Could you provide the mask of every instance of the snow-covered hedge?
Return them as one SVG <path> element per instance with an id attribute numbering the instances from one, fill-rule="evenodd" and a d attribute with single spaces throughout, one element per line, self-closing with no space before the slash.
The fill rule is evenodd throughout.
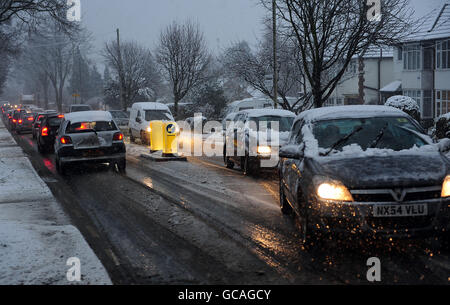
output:
<path id="1" fill-rule="evenodd" d="M 433 129 L 432 135 L 438 139 L 449 138 L 450 136 L 450 113 L 448 113 L 436 119 L 436 121 L 435 125 Z"/>
<path id="2" fill-rule="evenodd" d="M 411 116 L 418 121 L 420 120 L 420 108 L 416 101 L 413 99 L 407 96 L 393 96 L 388 99 L 385 104 L 386 106 L 390 106 L 401 110 L 405 112 Z"/>

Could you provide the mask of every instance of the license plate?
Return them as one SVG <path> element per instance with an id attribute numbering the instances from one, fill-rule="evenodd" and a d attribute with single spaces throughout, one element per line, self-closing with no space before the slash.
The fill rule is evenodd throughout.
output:
<path id="1" fill-rule="evenodd" d="M 92 151 L 88 151 L 83 153 L 83 157 L 95 157 L 102 156 L 103 154 L 103 152 L 99 150 L 94 150 Z"/>
<path id="2" fill-rule="evenodd" d="M 373 217 L 405 217 L 424 216 L 428 215 L 427 204 L 413 204 L 411 205 L 377 205 L 373 207 Z"/>

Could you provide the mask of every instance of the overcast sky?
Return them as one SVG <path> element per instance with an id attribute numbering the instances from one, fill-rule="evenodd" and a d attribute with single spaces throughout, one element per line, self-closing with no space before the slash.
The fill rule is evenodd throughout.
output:
<path id="1" fill-rule="evenodd" d="M 261 24 L 266 12 L 261 6 L 258 0 L 81 0 L 82 10 L 82 22 L 95 38 L 94 46 L 97 53 L 105 41 L 115 39 L 115 28 L 121 28 L 121 38 L 125 40 L 135 40 L 153 49 L 157 42 L 161 29 L 174 20 L 183 21 L 191 19 L 199 23 L 204 32 L 211 50 L 215 52 L 228 46 L 234 41 L 246 40 L 253 44 L 261 32 L 262 28 Z M 427 13 L 445 0 L 411 0 L 412 5 L 419 15 Z"/>

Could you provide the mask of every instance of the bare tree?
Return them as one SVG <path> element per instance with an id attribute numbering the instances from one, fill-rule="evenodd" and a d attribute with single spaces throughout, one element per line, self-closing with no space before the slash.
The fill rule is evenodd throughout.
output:
<path id="1" fill-rule="evenodd" d="M 204 36 L 200 29 L 199 25 L 189 21 L 182 24 L 175 22 L 162 31 L 157 52 L 157 60 L 162 69 L 167 80 L 171 86 L 174 100 L 174 116 L 178 117 L 178 104 L 191 90 L 204 82 L 207 77 L 207 69 L 212 57 L 208 52 Z"/>
<path id="2" fill-rule="evenodd" d="M 268 31 L 261 42 L 259 42 L 255 51 L 251 49 L 247 42 L 240 42 L 227 49 L 223 57 L 225 70 L 230 75 L 241 79 L 254 89 L 258 90 L 274 101 L 274 96 L 273 83 L 271 79 L 273 72 L 272 38 Z M 300 91 L 304 91 L 304 77 L 301 68 L 295 56 L 295 46 L 290 39 L 285 39 L 278 42 L 277 51 L 278 56 L 277 61 L 278 87 L 277 85 L 278 104 L 283 108 L 292 111 L 305 102 L 304 95 L 300 96 Z M 296 101 L 289 100 L 288 96 L 297 97 Z"/>
<path id="3" fill-rule="evenodd" d="M 357 55 L 363 55 L 370 45 L 391 45 L 397 42 L 402 38 L 411 33 L 413 21 L 413 12 L 408 5 L 410 0 L 382 0 L 381 18 L 374 21 L 369 14 L 373 8 L 366 5 L 366 1 L 354 0 L 336 0 L 332 1 L 326 0 L 277 0 L 277 11 L 281 21 L 280 27 L 284 35 L 295 39 L 298 47 L 298 56 L 304 73 L 311 90 L 315 107 L 321 107 L 330 96 L 340 81 L 353 57 Z M 269 10 L 272 1 L 262 0 Z"/>
<path id="4" fill-rule="evenodd" d="M 120 51 L 123 63 L 123 68 L 120 68 L 118 46 L 114 40 L 105 44 L 103 55 L 107 64 L 112 70 L 116 80 L 117 84 L 106 84 L 109 89 L 114 88 L 118 89 L 121 84 L 119 80 L 123 79 L 122 90 L 124 104 L 120 106 L 125 110 L 133 103 L 138 95 L 142 93 L 148 98 L 152 96 L 156 97 L 156 92 L 160 83 L 160 79 L 151 51 L 135 42 L 125 42 L 120 45 Z"/>
<path id="5" fill-rule="evenodd" d="M 34 33 L 29 37 L 28 44 L 25 49 L 23 58 L 25 63 L 25 67 L 34 75 L 41 85 L 44 93 L 44 98 L 48 101 L 48 88 L 50 84 L 53 89 L 56 103 L 59 112 L 63 112 L 63 96 L 67 81 L 73 66 L 73 55 L 76 49 L 80 47 L 88 48 L 90 36 L 85 32 L 80 30 L 77 34 L 73 33 L 69 34 L 63 30 L 61 26 L 55 22 L 51 21 L 47 23 L 47 27 L 42 27 L 39 33 Z"/>
<path id="6" fill-rule="evenodd" d="M 71 24 L 66 18 L 66 13 L 69 8 L 66 0 L 0 0 L 0 25 L 6 22 L 9 22 L 14 19 L 34 26 L 35 24 L 49 16 L 54 20 L 65 25 L 70 26 Z"/>

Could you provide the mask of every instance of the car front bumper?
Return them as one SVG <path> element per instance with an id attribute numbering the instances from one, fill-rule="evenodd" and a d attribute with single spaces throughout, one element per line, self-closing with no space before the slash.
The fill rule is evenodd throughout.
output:
<path id="1" fill-rule="evenodd" d="M 391 237 L 399 238 L 420 237 L 434 236 L 450 232 L 450 199 L 438 198 L 440 199 L 434 199 L 406 202 L 383 202 L 381 203 L 353 202 L 348 203 L 316 200 L 311 206 L 309 216 L 309 223 L 318 231 L 332 234 L 336 233 L 340 234 L 367 235 L 390 238 Z M 378 205 L 416 205 L 419 204 L 426 204 L 428 212 L 426 216 L 381 217 L 374 217 L 374 208 Z"/>

